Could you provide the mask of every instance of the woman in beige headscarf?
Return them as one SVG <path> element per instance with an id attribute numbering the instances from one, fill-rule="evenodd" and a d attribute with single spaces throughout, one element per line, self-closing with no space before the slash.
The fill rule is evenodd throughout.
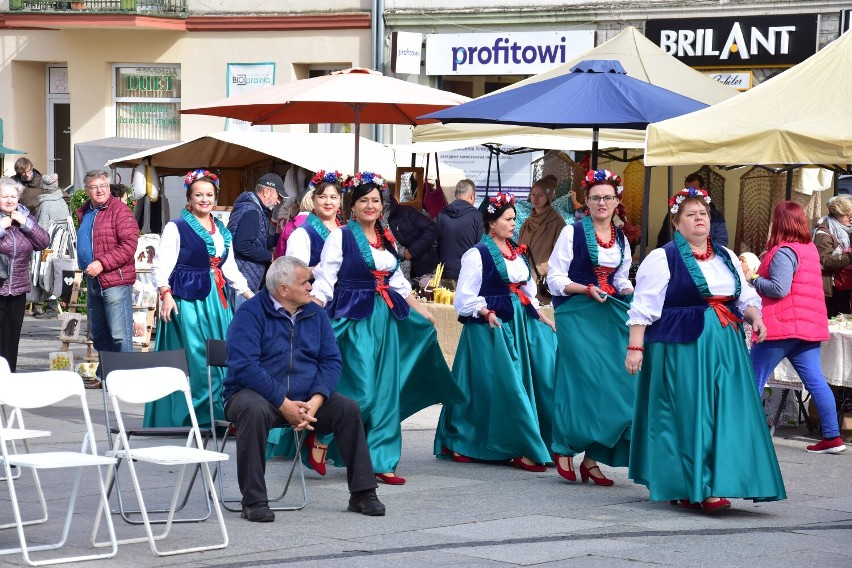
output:
<path id="1" fill-rule="evenodd" d="M 527 246 L 529 255 L 533 261 L 533 270 L 537 280 L 545 277 L 548 271 L 548 261 L 561 231 L 566 224 L 563 218 L 551 205 L 557 186 L 557 180 L 555 176 L 549 175 L 536 181 L 531 188 L 530 199 L 533 209 L 521 228 L 519 234 L 519 243 Z M 547 286 L 539 286 L 537 296 L 540 302 L 550 303 L 550 298 L 546 294 Z"/>

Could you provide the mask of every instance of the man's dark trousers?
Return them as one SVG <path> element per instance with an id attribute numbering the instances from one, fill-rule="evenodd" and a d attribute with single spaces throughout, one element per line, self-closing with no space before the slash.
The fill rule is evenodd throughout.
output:
<path id="1" fill-rule="evenodd" d="M 242 496 L 242 505 L 249 506 L 268 501 L 265 479 L 265 452 L 268 433 L 270 429 L 288 424 L 277 409 L 258 393 L 250 389 L 242 389 L 228 399 L 225 410 L 227 419 L 237 425 L 236 448 L 238 482 Z M 368 447 L 366 443 L 360 409 L 355 401 L 333 392 L 316 413 L 316 422 L 312 424 L 317 434 L 334 434 L 336 447 L 342 458 L 347 469 L 347 480 L 350 493 L 377 488 Z"/>

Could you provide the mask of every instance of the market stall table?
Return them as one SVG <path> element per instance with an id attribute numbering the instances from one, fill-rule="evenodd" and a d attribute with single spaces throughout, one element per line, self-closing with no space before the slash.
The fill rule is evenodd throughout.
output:
<path id="1" fill-rule="evenodd" d="M 827 383 L 831 385 L 844 388 L 841 397 L 837 402 L 839 413 L 838 419 L 842 421 L 843 410 L 849 400 L 848 389 L 852 389 L 852 329 L 844 323 L 829 325 L 830 339 L 821 345 L 820 354 L 822 371 Z M 766 384 L 786 389 L 791 389 L 795 391 L 801 405 L 800 391 L 804 389 L 798 375 L 789 362 L 785 359 L 775 368 L 773 378 Z M 782 409 L 789 391 L 785 390 L 780 408 Z M 777 420 L 777 416 L 773 423 L 773 428 Z"/>

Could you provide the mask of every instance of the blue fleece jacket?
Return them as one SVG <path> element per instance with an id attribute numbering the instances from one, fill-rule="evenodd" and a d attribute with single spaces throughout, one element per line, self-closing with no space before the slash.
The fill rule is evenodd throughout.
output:
<path id="1" fill-rule="evenodd" d="M 229 328 L 226 341 L 228 370 L 224 385 L 224 400 L 246 387 L 255 391 L 278 409 L 285 399 L 304 401 L 318 393 L 328 398 L 338 384 L 341 368 L 341 357 L 329 318 L 324 310 L 312 302 L 302 307 L 292 323 L 289 317 L 274 308 L 270 295 L 264 290 L 242 305 L 237 311 Z"/>

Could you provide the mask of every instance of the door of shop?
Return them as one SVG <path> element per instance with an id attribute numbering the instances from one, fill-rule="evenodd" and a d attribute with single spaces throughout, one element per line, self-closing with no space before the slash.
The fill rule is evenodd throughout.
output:
<path id="1" fill-rule="evenodd" d="M 48 146 L 49 150 L 48 160 L 50 164 L 49 170 L 59 175 L 59 186 L 65 188 L 72 183 L 71 173 L 71 141 L 70 118 L 70 102 L 51 101 L 49 115 L 50 119 L 49 130 L 50 138 Z"/>

